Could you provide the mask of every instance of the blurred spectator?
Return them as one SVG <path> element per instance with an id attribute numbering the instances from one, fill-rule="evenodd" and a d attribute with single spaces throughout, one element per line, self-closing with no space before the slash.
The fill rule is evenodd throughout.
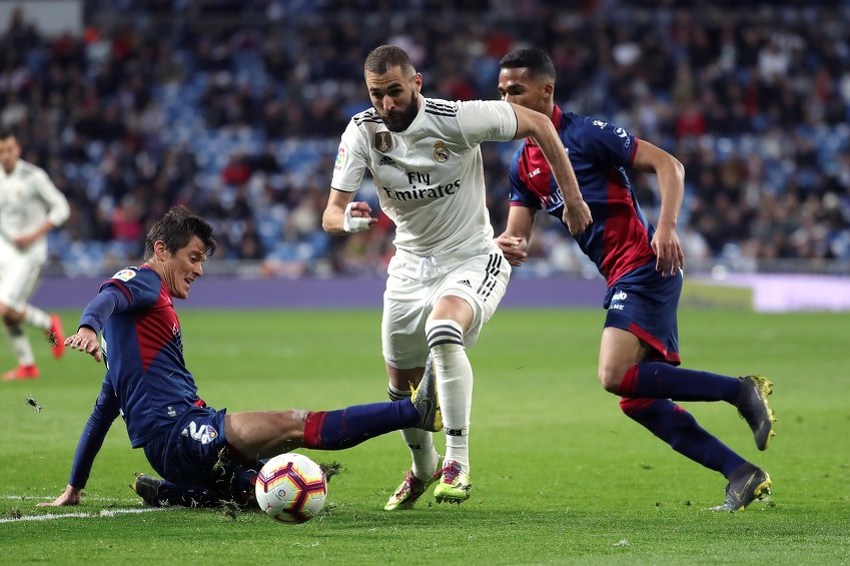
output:
<path id="1" fill-rule="evenodd" d="M 560 78 L 558 103 L 580 114 L 608 116 L 677 155 L 687 168 L 681 233 L 694 260 L 723 261 L 850 258 L 850 13 L 846 2 L 785 5 L 751 2 L 716 10 L 701 2 L 686 10 L 639 1 L 589 2 L 575 9 L 553 0 L 479 0 L 453 5 L 429 1 L 407 3 L 404 13 L 394 9 L 398 3 L 374 0 L 339 3 L 301 0 L 204 1 L 152 0 L 117 4 L 108 0 L 84 0 L 84 34 L 46 37 L 20 8 L 0 32 L 0 124 L 16 124 L 28 157 L 44 167 L 73 204 L 66 230 L 76 245 L 61 247 L 69 254 L 104 241 L 121 242 L 110 254 L 136 254 L 147 222 L 175 203 L 183 203 L 214 220 L 222 235 L 222 257 L 268 261 L 266 272 L 286 275 L 382 272 L 394 229 L 387 221 L 365 235 L 340 241 L 321 238 L 320 215 L 338 137 L 351 113 L 369 106 L 360 71 L 364 55 L 378 43 L 397 42 L 416 58 L 428 94 L 454 99 L 494 98 L 499 56 L 519 44 L 534 44 L 551 52 Z M 491 218 L 498 232 L 505 219 L 507 187 L 505 166 L 514 147 L 491 144 L 483 147 Z M 545 271 L 583 268 L 571 241 L 552 241 Z M 652 184 L 635 174 L 635 187 L 650 217 L 657 213 Z M 562 238 L 540 226 L 541 238 Z"/>

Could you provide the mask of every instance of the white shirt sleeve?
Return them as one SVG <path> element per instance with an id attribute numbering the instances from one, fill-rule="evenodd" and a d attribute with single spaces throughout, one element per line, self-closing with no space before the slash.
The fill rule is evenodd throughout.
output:
<path id="1" fill-rule="evenodd" d="M 43 170 L 38 169 L 35 173 L 34 185 L 37 191 L 48 207 L 47 218 L 54 227 L 61 227 L 70 216 L 70 209 L 68 201 L 65 197 L 54 184 Z"/>
<path id="2" fill-rule="evenodd" d="M 368 154 L 364 139 L 359 127 L 352 118 L 343 134 L 339 145 L 332 176 L 331 187 L 338 190 L 349 192 L 356 192 L 360 187 L 368 162 Z"/>
<path id="3" fill-rule="evenodd" d="M 484 141 L 509 141 L 515 138 L 518 128 L 518 121 L 515 113 L 509 102 L 499 101 L 489 101 L 475 100 L 458 102 L 458 117 L 464 137 L 471 147 L 477 145 Z"/>

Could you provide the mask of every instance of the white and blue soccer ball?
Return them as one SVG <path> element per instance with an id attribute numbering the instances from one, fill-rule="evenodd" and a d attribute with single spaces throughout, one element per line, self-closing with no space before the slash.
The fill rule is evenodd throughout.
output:
<path id="1" fill-rule="evenodd" d="M 324 506 L 327 496 L 327 484 L 326 479 L 319 465 L 306 456 L 296 453 L 285 453 L 270 459 L 259 472 L 255 486 L 256 499 L 260 508 L 277 521 L 287 523 L 302 523 L 318 515 Z"/>

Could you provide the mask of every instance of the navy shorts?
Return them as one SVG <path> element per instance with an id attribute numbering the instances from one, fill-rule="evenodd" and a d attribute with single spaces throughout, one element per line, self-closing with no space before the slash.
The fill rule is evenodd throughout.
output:
<path id="1" fill-rule="evenodd" d="M 654 269 L 656 263 L 652 262 L 627 274 L 609 288 L 605 298 L 604 307 L 608 310 L 605 326 L 617 328 L 630 332 L 653 349 L 649 359 L 664 361 L 676 365 L 680 364 L 678 336 L 677 311 L 682 288 L 683 278 L 681 270 L 673 276 L 664 277 Z"/>
<path id="2" fill-rule="evenodd" d="M 237 462 L 230 451 L 224 433 L 224 420 L 226 409 L 218 410 L 208 407 L 192 407 L 179 417 L 171 430 L 144 445 L 145 454 L 150 464 L 161 477 L 178 485 L 200 487 L 217 490 L 224 497 L 233 497 L 248 491 L 253 492 L 253 486 L 257 473 L 257 463 Z"/>

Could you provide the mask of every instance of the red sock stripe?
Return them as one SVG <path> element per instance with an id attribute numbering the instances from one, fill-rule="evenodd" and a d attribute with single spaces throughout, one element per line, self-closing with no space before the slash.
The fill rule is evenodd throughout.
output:
<path id="1" fill-rule="evenodd" d="M 638 383 L 638 366 L 635 364 L 629 368 L 623 378 L 616 393 L 623 397 L 633 397 Z"/>
<path id="2" fill-rule="evenodd" d="M 634 412 L 646 408 L 657 400 L 653 398 L 624 398 L 626 397 L 620 399 L 620 405 L 621 409 L 627 416 Z"/>
<path id="3" fill-rule="evenodd" d="M 304 444 L 305 448 L 318 449 L 322 448 L 321 433 L 322 427 L 327 413 L 325 412 L 308 412 L 305 422 L 304 431 Z"/>

